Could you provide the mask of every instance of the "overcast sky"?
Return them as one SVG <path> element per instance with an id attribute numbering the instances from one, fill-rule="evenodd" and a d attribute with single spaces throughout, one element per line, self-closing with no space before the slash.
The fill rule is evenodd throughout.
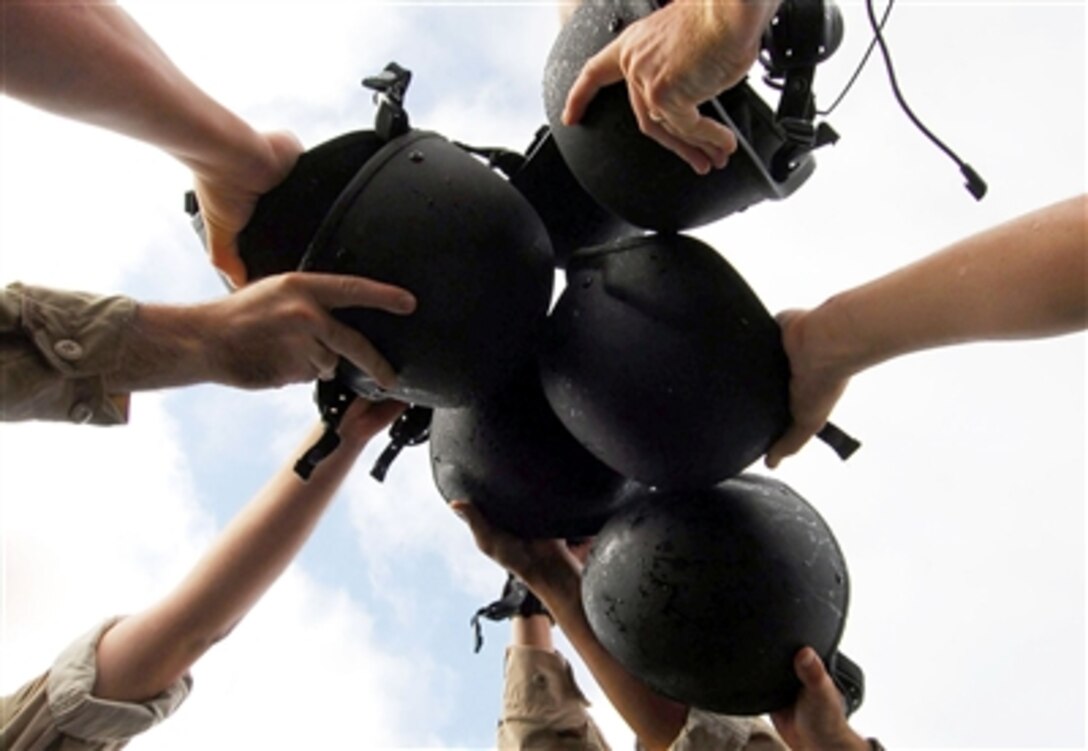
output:
<path id="1" fill-rule="evenodd" d="M 835 531 L 850 566 L 853 601 L 842 648 L 867 671 L 867 701 L 853 724 L 893 748 L 1082 748 L 1085 743 L 1085 337 L 1080 335 L 1039 342 L 974 345 L 905 357 L 855 379 L 834 417 L 865 445 L 847 464 L 815 444 L 774 473 L 817 506 Z M 757 206 L 696 233 L 730 259 L 772 311 L 809 305 L 995 223 L 1085 190 L 1085 7 L 1083 2 L 899 2 L 887 31 L 903 90 L 920 117 L 988 179 L 991 193 L 978 204 L 963 190 L 957 169 L 911 126 L 895 104 L 878 58 L 830 120 L 843 139 L 819 153 L 816 174 L 789 200 Z M 175 718 L 132 744 L 135 750 L 272 747 L 481 748 L 492 745 L 506 627 L 492 626 L 483 653 L 472 655 L 468 617 L 500 589 L 504 574 L 480 556 L 433 486 L 425 449 L 407 450 L 382 486 L 367 477 L 371 450 L 299 560 L 236 632 L 195 667 L 196 692 Z M 0 529 L 3 535 L 3 609 L 0 627 L 0 690 L 8 692 L 45 668 L 67 642 L 106 615 L 137 610 L 167 590 L 294 447 L 316 415 L 306 386 L 258 394 L 202 387 L 135 397 L 129 427 L 106 429 L 37 424 L 0 425 Z M 539 80 L 558 21 L 550 4 L 187 3 L 147 0 L 129 9 L 192 78 L 259 128 L 289 128 L 310 145 L 372 123 L 373 107 L 358 81 L 394 59 L 415 73 L 407 104 L 414 124 L 465 142 L 524 149 L 543 117 Z M 191 302 L 223 294 L 180 207 L 187 172 L 149 147 L 0 100 L 0 280 L 128 294 L 144 300 Z M 847 36 L 839 53 L 816 73 L 818 104 L 833 100 L 869 41 L 863 4 L 843 4 Z M 579 672 L 614 748 L 630 748 L 630 736 L 587 676 Z"/>

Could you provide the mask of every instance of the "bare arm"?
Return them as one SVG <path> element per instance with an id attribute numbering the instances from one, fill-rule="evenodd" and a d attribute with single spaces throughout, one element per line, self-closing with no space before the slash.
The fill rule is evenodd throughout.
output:
<path id="1" fill-rule="evenodd" d="M 1080 196 L 1051 205 L 965 239 L 919 261 L 873 281 L 837 295 L 812 311 L 789 311 L 781 315 L 783 341 L 792 367 L 791 400 L 794 425 L 768 453 L 767 462 L 771 467 L 797 450 L 822 426 L 853 375 L 889 359 L 918 350 L 976 341 L 1049 337 L 1083 330 L 1088 324 L 1088 198 Z"/>
<path id="2" fill-rule="evenodd" d="M 101 698 L 123 701 L 145 701 L 164 690 L 183 675 L 210 646 L 227 635 L 287 567 L 311 533 L 367 441 L 398 414 L 402 406 L 392 402 L 371 405 L 359 399 L 352 405 L 341 426 L 342 444 L 315 471 L 308 482 L 300 481 L 288 462 L 226 528 L 208 552 L 174 591 L 144 612 L 121 620 L 104 635 L 98 647 L 98 673 L 93 693 Z M 317 437 L 316 430 L 302 445 L 304 451 Z"/>
<path id="3" fill-rule="evenodd" d="M 244 268 L 236 257 L 233 237 L 245 226 L 259 196 L 281 182 L 302 150 L 296 139 L 283 133 L 259 134 L 236 115 L 210 97 L 182 73 L 133 19 L 113 2 L 61 2 L 57 0 L 2 0 L 0 36 L 4 41 L 5 93 L 42 109 L 127 135 L 162 148 L 193 170 L 214 261 L 238 284 L 245 280 Z"/>
<path id="4" fill-rule="evenodd" d="M 186 306 L 140 305 L 125 337 L 124 353 L 117 369 L 105 378 L 109 393 L 125 393 L 205 382 L 248 388 L 259 388 L 331 377 L 341 356 L 388 387 L 396 381 L 393 368 L 363 335 L 332 317 L 329 310 L 337 308 L 371 307 L 402 315 L 411 313 L 417 301 L 404 289 L 359 277 L 297 272 L 265 278 L 221 299 L 207 303 Z"/>
<path id="5" fill-rule="evenodd" d="M 607 697 L 648 751 L 667 749 L 683 729 L 688 713 L 688 707 L 660 696 L 624 668 L 605 650 L 591 630 L 582 607 L 580 593 L 581 565 L 561 540 L 521 540 L 492 527 L 477 509 L 469 503 L 455 501 L 450 505 L 470 526 L 480 550 L 524 581 L 546 606 Z"/>

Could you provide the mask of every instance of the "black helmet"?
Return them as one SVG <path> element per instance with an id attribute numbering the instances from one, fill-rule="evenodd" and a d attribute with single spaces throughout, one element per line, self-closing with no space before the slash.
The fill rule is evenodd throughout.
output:
<path id="1" fill-rule="evenodd" d="M 311 148 L 301 155 L 287 178 L 279 185 L 261 197 L 249 222 L 238 236 L 239 254 L 246 268 L 248 278 L 254 280 L 275 274 L 298 270 L 305 252 L 336 199 L 363 165 L 385 145 L 386 141 L 376 131 L 349 132 Z"/>
<path id="2" fill-rule="evenodd" d="M 564 267 L 569 256 L 578 249 L 644 233 L 643 231 L 620 218 L 596 202 L 580 185 L 561 156 L 549 129 L 545 126 L 540 129 L 510 181 L 529 201 L 548 229 L 557 266 Z"/>
<path id="3" fill-rule="evenodd" d="M 776 322 L 737 272 L 710 246 L 684 235 L 656 235 L 629 239 L 575 253 L 568 262 L 568 284 L 548 319 L 541 356 L 542 383 L 549 402 L 567 429 L 597 457 L 623 475 L 651 485 L 674 488 L 707 486 L 738 473 L 762 455 L 789 424 L 789 367 Z"/>
<path id="4" fill-rule="evenodd" d="M 461 409 L 436 409 L 431 422 L 430 445 L 433 473 L 437 487 L 447 501 L 458 499 L 473 501 L 491 522 L 524 538 L 565 538 L 591 536 L 597 532 L 616 507 L 624 479 L 599 462 L 570 436 L 549 408 L 542 393 L 535 367 L 525 370 L 491 398 Z"/>
<path id="5" fill-rule="evenodd" d="M 364 308 L 338 310 L 336 316 L 365 334 L 398 371 L 398 385 L 389 392 L 381 391 L 367 375 L 342 365 L 340 376 L 362 395 L 385 395 L 427 406 L 459 406 L 485 396 L 512 376 L 517 368 L 533 358 L 537 333 L 546 316 L 554 278 L 554 265 L 547 233 L 531 206 L 514 187 L 464 150 L 433 132 L 411 131 L 390 141 L 360 168 L 325 217 L 303 261 L 303 270 L 364 276 L 408 288 L 419 303 L 412 316 L 402 317 Z"/>
<path id="6" fill-rule="evenodd" d="M 583 574 L 582 599 L 590 625 L 600 642 L 625 668 L 664 695 L 693 706 L 731 715 L 752 715 L 780 709 L 794 702 L 800 686 L 793 669 L 793 657 L 802 646 L 810 646 L 831 666 L 844 630 L 850 586 L 844 556 L 829 527 L 814 508 L 786 485 L 761 476 L 742 475 L 708 489 L 678 492 L 655 491 L 632 483 L 626 490 L 626 503 L 598 534 Z"/>
<path id="7" fill-rule="evenodd" d="M 745 82 L 702 105 L 702 112 L 734 130 L 739 145 L 726 167 L 701 177 L 677 156 L 640 132 L 623 82 L 599 90 L 579 124 L 567 127 L 560 118 L 570 89 L 587 60 L 613 40 L 630 24 L 656 10 L 661 5 L 653 0 L 603 0 L 581 4 L 556 39 L 547 62 L 543 86 L 546 114 L 560 151 L 580 183 L 597 201 L 632 224 L 660 231 L 678 231 L 710 223 L 765 199 L 785 199 L 807 180 L 816 166 L 810 150 L 837 137 L 829 127 L 813 128 L 807 81 L 799 116 L 783 122 Z"/>
<path id="8" fill-rule="evenodd" d="M 407 318 L 365 308 L 339 309 L 333 314 L 366 335 L 398 371 L 398 384 L 388 392 L 344 360 L 340 363 L 337 380 L 352 392 L 375 399 L 388 396 L 425 406 L 460 406 L 491 393 L 534 357 L 537 335 L 546 315 L 554 279 L 554 262 L 546 229 L 526 199 L 512 185 L 459 146 L 434 133 L 410 129 L 401 104 L 411 73 L 391 63 L 382 75 L 363 82 L 383 93 L 374 131 L 348 133 L 304 153 L 285 181 L 259 201 L 254 217 L 239 236 L 239 249 L 251 278 L 297 269 L 363 276 L 404 287 L 415 295 L 418 309 Z"/>

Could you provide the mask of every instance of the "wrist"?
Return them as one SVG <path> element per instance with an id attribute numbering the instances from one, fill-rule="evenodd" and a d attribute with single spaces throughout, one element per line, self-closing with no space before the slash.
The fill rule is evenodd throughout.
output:
<path id="1" fill-rule="evenodd" d="M 856 319 L 849 293 L 841 293 L 830 298 L 818 307 L 801 316 L 793 334 L 800 361 L 806 371 L 831 380 L 846 380 L 879 361 L 874 347 L 866 340 L 863 327 Z"/>
<path id="2" fill-rule="evenodd" d="M 708 2 L 704 0 L 691 0 L 701 12 L 703 28 L 708 30 L 710 39 L 724 63 L 733 70 L 746 72 L 758 58 L 763 33 L 780 4 L 778 0 L 720 0 Z"/>
<path id="3" fill-rule="evenodd" d="M 526 584 L 534 592 L 554 618 L 558 619 L 562 613 L 570 609 L 573 604 L 580 607 L 581 587 L 581 573 L 568 561 L 560 559 L 553 565 L 547 566 L 532 575 L 530 580 L 526 580 Z"/>
<path id="4" fill-rule="evenodd" d="M 210 136 L 193 145 L 193 150 L 174 151 L 174 156 L 191 170 L 199 181 L 208 185 L 221 186 L 228 192 L 239 192 L 261 195 L 280 183 L 284 176 L 283 160 L 268 139 L 231 112 L 216 107 L 208 127 Z"/>
<path id="5" fill-rule="evenodd" d="M 136 307 L 133 317 L 125 331 L 119 368 L 106 376 L 106 388 L 112 394 L 194 384 L 211 379 L 211 369 L 207 352 L 208 338 L 199 323 L 195 307 L 182 307 L 154 305 L 140 303 Z"/>

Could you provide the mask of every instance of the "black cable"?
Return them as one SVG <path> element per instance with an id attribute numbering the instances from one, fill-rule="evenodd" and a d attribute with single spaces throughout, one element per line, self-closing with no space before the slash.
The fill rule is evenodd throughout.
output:
<path id="1" fill-rule="evenodd" d="M 854 84 L 867 63 L 871 55 L 877 44 L 878 36 L 875 34 L 861 60 L 855 69 L 849 80 L 831 105 L 826 110 L 817 110 L 817 115 L 826 116 L 832 113 L 846 96 Z M 882 32 L 894 5 L 894 0 L 891 0 L 886 7 L 882 18 L 879 24 L 879 30 Z"/>
<path id="2" fill-rule="evenodd" d="M 876 20 L 873 4 L 873 0 L 866 0 L 866 7 L 871 27 L 875 35 L 875 40 L 882 53 L 894 95 L 900 106 L 908 117 L 923 134 L 959 166 L 961 172 L 967 180 L 966 188 L 978 201 L 985 195 L 987 188 L 986 184 L 978 173 L 961 159 L 956 153 L 926 127 L 907 104 L 900 90 L 889 51 L 880 26 Z M 894 4 L 894 0 L 889 0 L 888 9 Z"/>

